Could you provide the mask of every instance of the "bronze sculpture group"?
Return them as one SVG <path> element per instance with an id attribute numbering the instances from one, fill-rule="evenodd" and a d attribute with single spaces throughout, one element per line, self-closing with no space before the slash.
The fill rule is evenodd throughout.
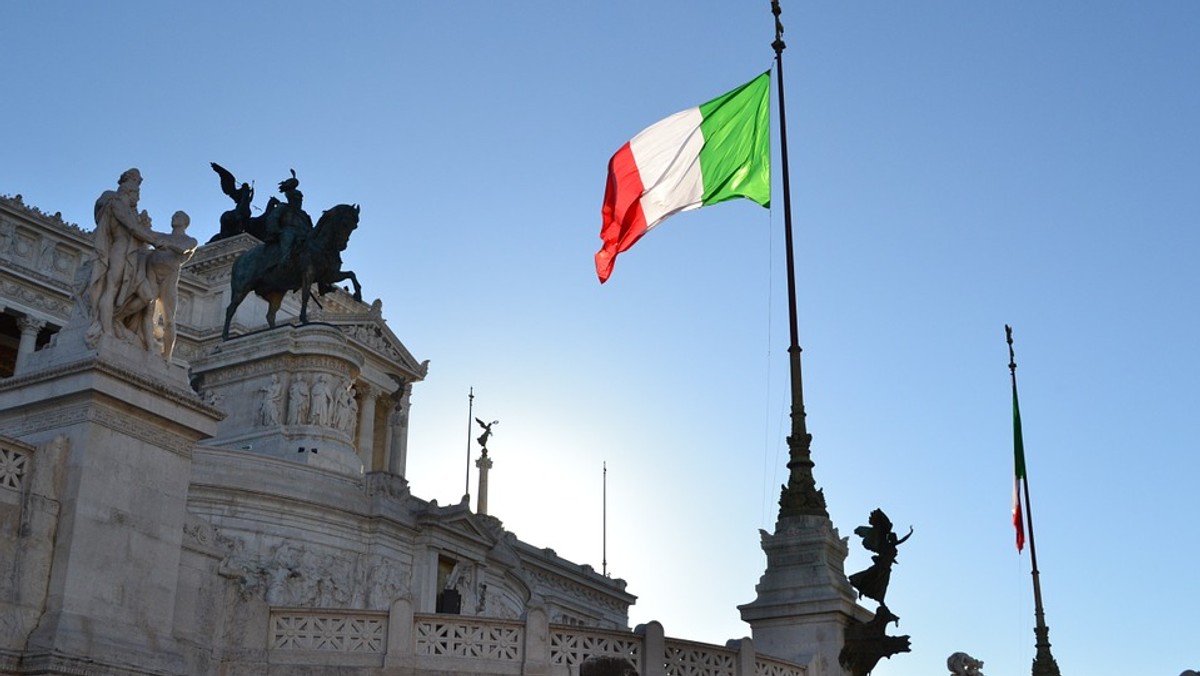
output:
<path id="1" fill-rule="evenodd" d="M 881 658 L 910 651 L 910 636 L 886 636 L 887 624 L 900 620 L 886 605 L 885 598 L 890 579 L 891 567 L 896 563 L 899 545 L 904 543 L 912 534 L 912 528 L 903 538 L 897 538 L 891 521 L 881 509 L 875 509 L 870 514 L 869 525 L 856 528 L 854 532 L 861 537 L 863 546 L 874 553 L 871 566 L 849 577 L 851 584 L 860 594 L 878 602 L 879 606 L 872 619 L 866 622 L 851 620 L 844 633 L 844 646 L 839 657 L 840 664 L 854 676 L 865 676 L 870 673 Z"/>
<path id="2" fill-rule="evenodd" d="M 263 242 L 245 252 L 235 261 L 231 276 L 231 294 L 222 335 L 228 340 L 232 320 L 238 307 L 249 293 L 254 292 L 268 302 L 267 322 L 274 329 L 276 315 L 286 294 L 291 291 L 301 291 L 300 323 L 307 323 L 307 309 L 314 284 L 319 296 L 332 291 L 335 284 L 348 279 L 353 284 L 355 301 L 361 301 L 361 287 L 353 271 L 341 271 L 341 252 L 346 248 L 350 234 L 357 227 L 360 207 L 343 204 L 337 205 L 324 212 L 314 226 L 311 218 L 303 208 L 303 198 L 295 171 L 279 184 L 279 191 L 284 197 L 284 201 L 272 196 L 260 216 L 251 217 L 250 209 L 255 189 L 245 182 L 238 186 L 232 174 L 216 163 L 211 165 L 221 178 L 222 190 L 234 200 L 236 206 L 220 216 L 221 230 L 210 242 L 246 232 Z"/>

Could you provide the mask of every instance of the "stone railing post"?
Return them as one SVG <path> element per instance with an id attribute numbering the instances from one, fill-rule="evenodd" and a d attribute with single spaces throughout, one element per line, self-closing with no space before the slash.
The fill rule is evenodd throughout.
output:
<path id="1" fill-rule="evenodd" d="M 756 653 L 752 638 L 744 638 L 739 640 L 730 641 L 728 646 L 732 648 L 736 648 L 738 652 L 736 659 L 735 672 L 735 676 L 755 676 L 755 671 Z"/>
<path id="2" fill-rule="evenodd" d="M 548 616 L 543 608 L 532 608 L 527 613 L 525 632 L 525 658 L 522 670 L 523 676 L 541 676 L 549 672 L 550 660 L 550 644 Z"/>
<path id="3" fill-rule="evenodd" d="M 643 635 L 643 648 L 641 676 L 666 676 L 665 659 L 665 635 L 662 625 L 656 621 L 652 621 L 646 624 L 640 625 L 635 629 L 635 634 Z"/>
<path id="4" fill-rule="evenodd" d="M 414 664 L 413 609 L 411 602 L 407 599 L 402 598 L 394 601 L 389 609 L 387 644 L 387 650 L 384 660 L 384 668 L 403 667 L 411 668 Z"/>

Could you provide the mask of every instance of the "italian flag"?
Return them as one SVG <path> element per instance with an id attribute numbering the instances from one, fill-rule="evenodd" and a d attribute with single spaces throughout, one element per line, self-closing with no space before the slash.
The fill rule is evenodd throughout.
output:
<path id="1" fill-rule="evenodd" d="M 601 284 L 610 277 L 616 256 L 625 251 L 651 229 L 673 214 L 739 197 L 748 198 L 767 208 L 770 202 L 769 71 L 734 90 L 701 105 L 669 116 L 644 130 L 619 149 L 610 161 L 602 213 L 602 247 L 595 256 L 596 269 Z"/>
<path id="2" fill-rule="evenodd" d="M 1013 522 L 1016 532 L 1016 546 L 1019 552 L 1023 549 L 1025 538 L 1024 518 L 1021 501 L 1020 492 L 1021 482 L 1026 480 L 1026 475 L 1021 421 L 1016 386 L 1014 379 L 1013 388 L 1013 414 L 1014 436 L 1014 469 L 1013 502 L 1012 510 Z"/>

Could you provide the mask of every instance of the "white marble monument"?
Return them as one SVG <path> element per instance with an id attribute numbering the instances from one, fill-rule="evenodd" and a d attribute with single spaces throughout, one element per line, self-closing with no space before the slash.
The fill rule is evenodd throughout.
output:
<path id="1" fill-rule="evenodd" d="M 267 329 L 263 302 L 251 297 L 233 314 L 234 339 L 221 340 L 232 264 L 259 242 L 245 233 L 197 247 L 181 211 L 172 218 L 172 233 L 156 232 L 138 205 L 143 176 L 131 168 L 97 202 L 95 231 L 86 231 L 10 197 L 0 197 L 0 674 L 145 674 L 522 673 L 563 676 L 593 651 L 621 650 L 642 639 L 628 631 L 626 584 L 521 541 L 493 516 L 474 513 L 466 503 L 444 506 L 411 495 L 407 483 L 408 428 L 415 387 L 429 372 L 389 330 L 381 302 L 361 303 L 339 288 L 326 295 L 306 325 L 295 324 L 299 302 L 288 296 L 276 329 Z M 459 596 L 455 613 L 434 613 L 448 588 Z"/>

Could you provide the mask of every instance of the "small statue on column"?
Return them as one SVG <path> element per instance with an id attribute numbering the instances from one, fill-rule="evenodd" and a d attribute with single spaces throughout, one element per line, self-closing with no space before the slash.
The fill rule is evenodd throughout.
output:
<path id="1" fill-rule="evenodd" d="M 488 455 L 487 442 L 492 433 L 492 427 L 499 423 L 498 419 L 487 424 L 476 416 L 475 421 L 483 428 L 484 432 L 476 439 L 481 447 L 481 454 L 475 464 L 479 471 L 478 484 L 477 513 L 483 515 L 487 514 L 488 495 L 488 474 L 493 464 Z"/>
<path id="2" fill-rule="evenodd" d="M 475 420 L 484 430 L 481 436 L 477 437 L 477 441 L 481 447 L 483 455 L 487 455 L 487 442 L 492 434 L 492 427 L 500 421 L 497 420 L 490 423 L 485 423 L 476 416 Z"/>

